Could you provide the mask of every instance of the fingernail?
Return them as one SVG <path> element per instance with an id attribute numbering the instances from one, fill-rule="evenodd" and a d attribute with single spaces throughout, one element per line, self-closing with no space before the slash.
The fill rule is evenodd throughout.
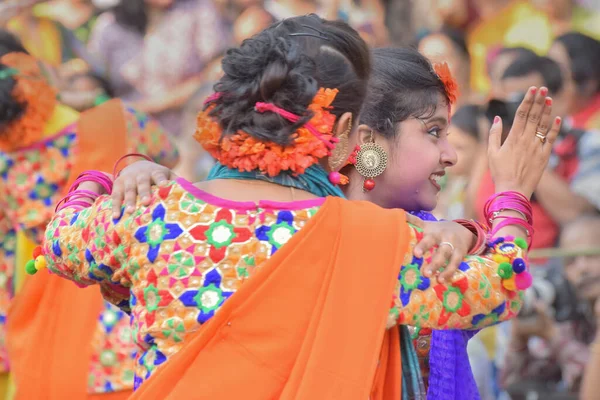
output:
<path id="1" fill-rule="evenodd" d="M 553 101 L 552 102 L 552 98 L 546 98 L 545 102 L 546 106 L 551 106 Z"/>
<path id="2" fill-rule="evenodd" d="M 532 94 L 536 94 L 537 90 L 537 89 L 536 87 L 532 87 L 531 89 L 530 87 L 530 91 Z"/>
<path id="3" fill-rule="evenodd" d="M 146 202 L 150 200 L 150 197 L 148 196 L 144 196 L 142 199 L 143 202 Z"/>
<path id="4" fill-rule="evenodd" d="M 548 92 L 548 89 L 544 87 L 542 87 L 540 91 L 540 93 L 542 96 L 546 96 Z"/>
<path id="5" fill-rule="evenodd" d="M 445 279 L 443 277 L 439 277 L 438 280 L 439 283 L 445 283 Z"/>
<path id="6" fill-rule="evenodd" d="M 561 123 L 562 120 L 561 117 L 556 117 L 555 121 L 555 125 L 556 123 L 557 125 Z"/>
<path id="7" fill-rule="evenodd" d="M 494 124 L 498 124 L 500 122 L 501 118 L 499 116 L 495 116 L 494 120 Z"/>

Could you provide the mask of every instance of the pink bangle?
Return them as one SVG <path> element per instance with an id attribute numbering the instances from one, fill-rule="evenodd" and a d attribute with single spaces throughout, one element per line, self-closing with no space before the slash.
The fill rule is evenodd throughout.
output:
<path id="1" fill-rule="evenodd" d="M 472 220 L 461 219 L 453 220 L 473 233 L 477 238 L 476 242 L 469 251 L 469 255 L 476 255 L 480 254 L 485 250 L 486 244 L 487 231 L 481 224 L 476 221 Z"/>
<path id="2" fill-rule="evenodd" d="M 77 189 L 81 183 L 86 182 L 95 182 L 101 185 L 107 194 L 112 194 L 112 186 L 113 182 L 108 176 L 103 173 L 99 171 L 85 171 L 77 178 L 68 191 L 71 192 Z"/>
<path id="3" fill-rule="evenodd" d="M 501 216 L 497 219 L 502 219 L 494 228 L 490 234 L 491 237 L 494 238 L 498 231 L 503 228 L 510 225 L 518 225 L 522 227 L 526 230 L 527 238 L 527 243 L 530 248 L 534 231 L 533 226 L 526 221 L 519 218 L 511 217 Z"/>
<path id="4" fill-rule="evenodd" d="M 130 153 L 120 158 L 115 164 L 113 168 L 113 175 L 116 179 L 122 171 L 122 169 L 117 171 L 119 164 L 125 159 L 131 157 L 138 157 L 142 158 L 147 161 L 153 162 L 153 160 L 148 156 L 143 154 L 137 153 Z"/>
<path id="5" fill-rule="evenodd" d="M 88 190 L 76 190 L 69 193 L 59 201 L 55 208 L 55 212 L 61 211 L 63 209 L 69 207 L 89 207 L 100 195 L 96 193 Z M 80 200 L 82 199 L 87 199 L 84 201 Z"/>
<path id="6" fill-rule="evenodd" d="M 484 207 L 484 215 L 487 223 L 490 227 L 501 212 L 509 210 L 514 211 L 522 215 L 524 220 L 525 220 L 531 225 L 533 225 L 533 215 L 531 203 L 525 196 L 520 193 L 512 191 L 504 192 L 497 193 L 488 199 Z"/>

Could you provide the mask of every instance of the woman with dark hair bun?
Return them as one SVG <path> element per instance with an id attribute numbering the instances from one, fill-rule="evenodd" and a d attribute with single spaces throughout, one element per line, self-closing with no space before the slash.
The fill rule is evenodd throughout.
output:
<path id="1" fill-rule="evenodd" d="M 565 83 L 565 97 L 567 98 L 569 115 L 571 116 L 574 127 L 580 129 L 600 129 L 600 72 L 598 68 L 600 64 L 600 41 L 579 33 L 571 32 L 557 38 L 549 51 L 549 56 L 561 66 Z"/>
<path id="2" fill-rule="evenodd" d="M 530 225 L 528 200 L 546 164 L 561 122 L 552 122 L 544 90 L 530 89 L 505 144 L 500 145 L 501 121 L 496 121 L 491 133 L 490 159 L 499 191 L 489 202 L 491 242 L 486 241 L 485 228 L 473 222 L 426 222 L 399 209 L 432 210 L 439 190 L 438 179 L 456 158 L 447 141 L 449 110 L 457 91 L 446 64 L 435 67 L 415 51 L 387 49 L 374 51 L 374 70 L 369 83 L 370 59 L 366 43 L 347 25 L 310 15 L 280 21 L 228 52 L 223 61 L 224 74 L 198 117 L 197 139 L 218 161 L 207 181 L 193 184 L 180 177 L 151 189 L 147 177 L 137 173 L 149 165 L 136 162 L 113 189 L 113 199 L 102 195 L 103 175 L 92 171 L 59 209 L 37 258 L 54 273 L 83 285 L 100 284 L 106 298 L 131 312 L 134 336 L 140 348 L 134 399 L 158 398 L 219 399 L 411 398 L 456 399 L 477 398 L 464 348 L 468 333 L 451 330 L 433 334 L 429 392 L 407 326 L 417 326 L 423 336 L 430 329 L 476 329 L 513 316 L 520 307 L 519 291 L 530 285 L 525 258 Z M 82 226 L 93 226 L 106 220 L 105 233 L 81 239 Z M 109 236 L 101 248 L 86 247 L 87 241 Z M 131 176 L 138 175 L 140 202 L 129 203 L 137 194 Z M 153 170 L 154 179 L 159 182 L 164 171 Z M 345 195 L 368 202 L 346 201 Z M 425 212 L 418 212 L 419 217 L 434 219 Z M 122 214 L 124 187 L 126 210 Z"/>

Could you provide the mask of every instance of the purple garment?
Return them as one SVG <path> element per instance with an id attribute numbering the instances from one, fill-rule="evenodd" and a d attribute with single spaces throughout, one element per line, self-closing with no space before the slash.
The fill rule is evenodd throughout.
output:
<path id="1" fill-rule="evenodd" d="M 432 333 L 429 360 L 430 372 L 427 400 L 478 400 L 480 397 L 467 353 L 467 342 L 479 331 L 443 330 L 433 330 Z M 409 213 L 426 221 L 438 221 L 431 213 L 421 211 Z"/>

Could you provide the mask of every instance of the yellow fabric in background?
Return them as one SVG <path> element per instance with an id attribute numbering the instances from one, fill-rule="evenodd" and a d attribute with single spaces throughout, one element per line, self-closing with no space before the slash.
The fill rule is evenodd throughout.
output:
<path id="1" fill-rule="evenodd" d="M 7 26 L 8 30 L 12 32 L 19 37 L 24 46 L 29 53 L 44 62 L 54 66 L 61 65 L 63 56 L 62 51 L 62 36 L 60 31 L 55 22 L 45 17 L 35 17 L 27 16 L 25 17 L 17 17 L 10 20 Z M 27 20 L 32 18 L 33 24 Z"/>

